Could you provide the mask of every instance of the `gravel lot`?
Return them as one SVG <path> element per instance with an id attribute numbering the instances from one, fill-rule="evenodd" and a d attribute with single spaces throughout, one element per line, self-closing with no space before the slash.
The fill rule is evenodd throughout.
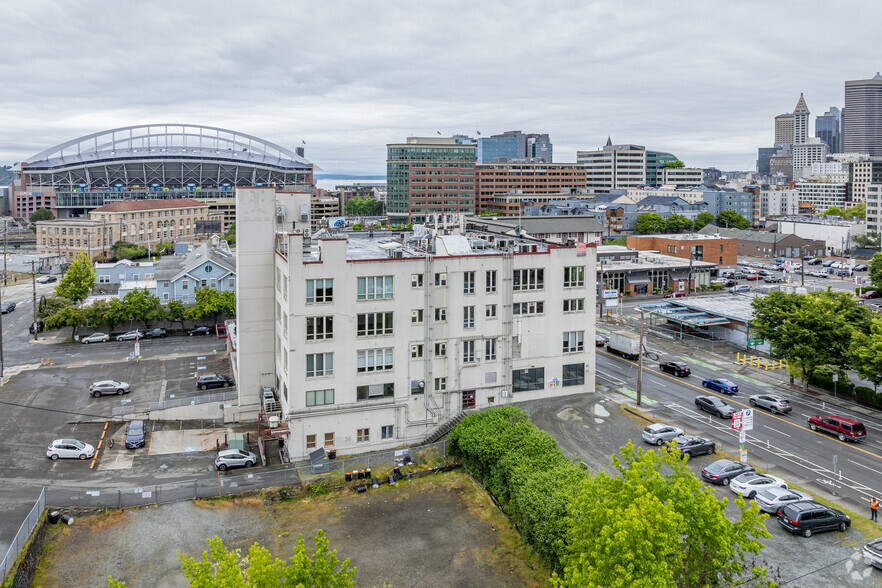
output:
<path id="1" fill-rule="evenodd" d="M 186 586 L 177 558 L 178 549 L 195 556 L 207 548 L 206 538 L 219 534 L 228 547 L 246 550 L 256 540 L 278 557 L 288 558 L 300 532 L 311 540 L 319 528 L 325 530 L 333 548 L 359 568 L 355 577 L 361 586 L 536 586 L 545 584 L 549 573 L 520 543 L 519 537 L 477 484 L 459 470 L 403 482 L 395 487 L 382 486 L 363 495 L 348 491 L 311 499 L 269 502 L 255 496 L 230 500 L 189 502 L 82 517 L 72 527 L 57 526 L 35 586 L 106 586 L 108 574 L 126 581 L 129 586 Z"/>

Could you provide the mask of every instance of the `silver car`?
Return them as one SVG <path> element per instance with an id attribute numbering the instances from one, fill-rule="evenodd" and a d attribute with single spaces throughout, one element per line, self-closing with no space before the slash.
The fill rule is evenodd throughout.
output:
<path id="1" fill-rule="evenodd" d="M 144 333 L 138 330 L 133 330 L 125 333 L 116 337 L 116 340 L 119 341 L 134 340 L 144 338 Z"/>
<path id="2" fill-rule="evenodd" d="M 93 457 L 95 453 L 95 449 L 92 445 L 73 439 L 56 439 L 49 446 L 46 453 L 47 457 L 56 460 L 60 458 L 73 458 L 83 460 Z"/>
<path id="3" fill-rule="evenodd" d="M 110 380 L 103 381 L 99 381 L 92 384 L 89 389 L 89 392 L 92 397 L 98 397 L 102 395 L 113 394 L 121 395 L 129 393 L 130 389 L 129 383 Z"/>
<path id="4" fill-rule="evenodd" d="M 109 335 L 104 333 L 96 332 L 84 337 L 79 340 L 84 344 L 105 342 L 109 341 Z"/>
<path id="5" fill-rule="evenodd" d="M 807 493 L 786 488 L 775 487 L 771 487 L 757 492 L 753 498 L 759 508 L 764 511 L 773 514 L 777 514 L 779 510 L 788 504 L 796 502 L 813 500 L 813 497 Z"/>
<path id="6" fill-rule="evenodd" d="M 217 469 L 223 471 L 229 468 L 236 467 L 243 467 L 250 468 L 256 463 L 257 459 L 255 454 L 247 451 L 235 449 L 221 450 L 217 456 L 215 462 Z"/>
<path id="7" fill-rule="evenodd" d="M 778 395 L 768 394 L 758 394 L 749 396 L 749 404 L 752 406 L 757 406 L 768 409 L 773 413 L 785 414 L 791 412 L 793 407 L 790 400 Z"/>
<path id="8" fill-rule="evenodd" d="M 645 442 L 659 446 L 678 437 L 684 433 L 682 429 L 661 423 L 657 423 L 647 426 L 642 433 L 642 437 Z"/>

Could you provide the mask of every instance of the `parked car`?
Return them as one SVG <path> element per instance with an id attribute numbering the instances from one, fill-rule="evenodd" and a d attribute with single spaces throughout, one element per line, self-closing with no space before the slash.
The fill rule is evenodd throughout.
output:
<path id="1" fill-rule="evenodd" d="M 813 501 L 805 501 L 786 505 L 779 511 L 777 520 L 787 531 L 809 537 L 816 532 L 832 530 L 846 531 L 851 522 L 850 517 L 838 510 Z"/>
<path id="2" fill-rule="evenodd" d="M 832 269 L 839 269 L 845 267 L 842 261 L 834 261 L 829 267 Z"/>
<path id="3" fill-rule="evenodd" d="M 882 312 L 882 303 L 870 303 L 866 305 L 869 309 L 874 311 L 877 312 Z"/>
<path id="4" fill-rule="evenodd" d="M 116 337 L 116 341 L 121 341 L 134 340 L 139 339 L 144 337 L 144 333 L 139 330 L 133 330 L 125 333 Z"/>
<path id="5" fill-rule="evenodd" d="M 254 453 L 249 452 L 237 449 L 228 449 L 219 452 L 215 460 L 216 468 L 221 471 L 234 467 L 243 467 L 250 468 L 256 463 L 257 459 Z"/>
<path id="6" fill-rule="evenodd" d="M 860 298 L 865 299 L 871 299 L 878 298 L 882 297 L 882 292 L 875 290 L 868 290 L 870 291 L 865 291 L 860 294 Z"/>
<path id="7" fill-rule="evenodd" d="M 714 462 L 701 470 L 701 477 L 711 483 L 718 485 L 728 485 L 732 479 L 746 472 L 754 472 L 754 467 L 748 464 L 725 459 L 721 459 Z"/>
<path id="8" fill-rule="evenodd" d="M 31 323 L 29 327 L 29 333 L 33 334 L 41 332 L 45 329 L 45 323 L 41 320 Z"/>
<path id="9" fill-rule="evenodd" d="M 882 570 L 882 538 L 878 538 L 872 541 L 871 541 L 864 546 L 862 550 L 864 560 L 866 564 Z"/>
<path id="10" fill-rule="evenodd" d="M 712 379 L 707 379 L 703 380 L 702 384 L 705 388 L 721 392 L 727 394 L 731 394 L 733 395 L 738 392 L 738 386 L 733 382 L 727 379 L 719 378 Z"/>
<path id="11" fill-rule="evenodd" d="M 200 375 L 197 379 L 197 388 L 200 390 L 204 390 L 208 388 L 216 388 L 223 387 L 225 388 L 233 385 L 233 379 L 224 375 L 212 373 Z"/>
<path id="12" fill-rule="evenodd" d="M 770 394 L 758 394 L 749 396 L 749 404 L 753 407 L 757 406 L 768 409 L 773 413 L 784 414 L 791 412 L 793 407 L 790 400 L 778 395 Z"/>
<path id="13" fill-rule="evenodd" d="M 828 268 L 833 266 L 833 265 L 838 262 L 834 259 L 829 259 L 831 260 L 826 260 L 821 263 L 822 267 Z"/>
<path id="14" fill-rule="evenodd" d="M 686 293 L 681 291 L 675 291 L 671 292 L 668 292 L 664 294 L 664 298 L 681 298 L 686 296 Z"/>
<path id="15" fill-rule="evenodd" d="M 748 274 L 738 271 L 740 272 L 735 272 L 731 277 L 737 280 L 740 279 L 744 279 L 746 278 Z"/>
<path id="16" fill-rule="evenodd" d="M 818 265 L 822 264 L 822 260 L 818 258 L 811 258 L 813 259 L 807 261 L 808 266 L 809 265 Z"/>
<path id="17" fill-rule="evenodd" d="M 858 271 L 862 272 L 864 271 L 868 271 L 870 265 L 861 263 L 862 264 L 857 264 L 853 267 L 853 271 Z"/>
<path id="18" fill-rule="evenodd" d="M 747 282 L 748 281 L 758 281 L 762 279 L 762 278 L 763 277 L 758 274 L 751 274 L 746 277 Z"/>
<path id="19" fill-rule="evenodd" d="M 126 449 L 134 449 L 144 447 L 146 434 L 144 421 L 140 420 L 132 420 L 125 429 L 125 445 Z"/>
<path id="20" fill-rule="evenodd" d="M 607 339 L 603 336 L 598 334 L 596 334 L 596 347 L 603 347 L 607 344 Z"/>
<path id="21" fill-rule="evenodd" d="M 201 335 L 209 335 L 211 332 L 211 328 L 206 326 L 200 326 L 190 330 L 187 332 L 188 336 Z"/>
<path id="22" fill-rule="evenodd" d="M 735 411 L 735 409 L 719 398 L 715 396 L 699 396 L 695 398 L 695 403 L 698 408 L 704 411 L 722 418 L 730 418 Z"/>
<path id="23" fill-rule="evenodd" d="M 809 272 L 809 275 L 815 277 L 822 278 L 826 278 L 828 277 L 828 273 L 824 271 L 814 270 Z"/>
<path id="24" fill-rule="evenodd" d="M 729 292 L 734 294 L 735 293 L 745 293 L 751 291 L 751 287 L 746 284 L 739 284 L 729 288 Z"/>
<path id="25" fill-rule="evenodd" d="M 727 269 L 728 270 L 723 270 L 718 273 L 721 278 L 725 278 L 732 277 L 736 271 Z"/>
<path id="26" fill-rule="evenodd" d="M 16 306 L 16 302 L 4 302 L 0 308 L 0 313 L 7 314 L 15 310 Z"/>
<path id="27" fill-rule="evenodd" d="M 692 458 L 698 455 L 711 454 L 715 453 L 715 446 L 714 442 L 700 436 L 686 435 L 681 435 L 675 439 L 678 448 L 682 455 L 688 455 Z"/>
<path id="28" fill-rule="evenodd" d="M 120 395 L 130 393 L 130 383 L 111 380 L 106 380 L 93 383 L 89 388 L 90 395 L 97 398 L 102 395 L 108 395 L 113 394 Z"/>
<path id="29" fill-rule="evenodd" d="M 860 422 L 852 419 L 836 415 L 831 415 L 827 416 L 812 416 L 808 418 L 808 425 L 811 430 L 816 431 L 824 431 L 836 435 L 840 441 L 862 441 L 866 439 L 867 433 L 865 426 Z"/>
<path id="30" fill-rule="evenodd" d="M 720 278 L 715 278 L 710 281 L 710 285 L 719 284 L 724 285 L 728 285 L 730 281 L 733 281 L 725 277 L 718 277 Z"/>
<path id="31" fill-rule="evenodd" d="M 44 275 L 36 279 L 36 282 L 42 284 L 50 283 L 58 281 L 56 277 L 51 275 Z"/>
<path id="32" fill-rule="evenodd" d="M 109 334 L 97 332 L 80 338 L 80 342 L 84 344 L 95 343 L 100 343 L 109 341 Z"/>
<path id="33" fill-rule="evenodd" d="M 670 361 L 660 363 L 659 366 L 660 370 L 681 377 L 689 376 L 691 374 L 691 370 L 686 363 L 682 362 Z"/>
<path id="34" fill-rule="evenodd" d="M 682 429 L 661 423 L 656 423 L 648 426 L 642 431 L 642 437 L 645 442 L 659 446 L 684 434 Z"/>
<path id="35" fill-rule="evenodd" d="M 852 273 L 852 271 L 848 269 L 840 269 L 836 271 L 836 276 L 841 277 L 850 277 Z"/>
<path id="36" fill-rule="evenodd" d="M 776 514 L 786 505 L 796 502 L 812 500 L 812 496 L 807 493 L 786 488 L 774 486 L 757 491 L 753 498 L 759 508 L 765 512 L 772 514 Z"/>
<path id="37" fill-rule="evenodd" d="M 144 333 L 144 337 L 149 338 L 161 338 L 167 336 L 167 330 L 160 328 L 155 328 L 150 330 L 149 330 Z"/>
<path id="38" fill-rule="evenodd" d="M 768 475 L 762 475 L 755 472 L 748 472 L 738 476 L 730 481 L 730 489 L 737 494 L 740 494 L 746 498 L 752 499 L 758 491 L 773 487 L 787 488 L 786 482 L 774 476 Z"/>
<path id="39" fill-rule="evenodd" d="M 779 276 L 773 276 L 768 276 L 764 278 L 764 282 L 769 283 L 779 283 L 783 282 L 783 278 Z"/>
<path id="40" fill-rule="evenodd" d="M 767 277 L 773 275 L 772 272 L 766 269 L 761 269 L 757 271 L 758 276 Z"/>
<path id="41" fill-rule="evenodd" d="M 95 449 L 92 445 L 73 439 L 58 439 L 53 441 L 48 447 L 46 455 L 53 460 L 61 458 L 71 458 L 83 460 L 93 457 L 95 453 Z"/>

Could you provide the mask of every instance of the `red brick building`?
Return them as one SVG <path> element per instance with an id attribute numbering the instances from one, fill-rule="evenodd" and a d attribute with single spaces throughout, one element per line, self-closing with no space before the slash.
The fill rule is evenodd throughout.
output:
<path id="1" fill-rule="evenodd" d="M 693 260 L 715 263 L 719 265 L 736 265 L 738 253 L 738 240 L 733 238 L 723 238 L 697 234 L 674 234 L 670 235 L 633 235 L 627 237 L 627 247 L 642 251 L 657 251 L 663 254 L 688 259 L 692 256 Z"/>
<path id="2" fill-rule="evenodd" d="M 575 163 L 512 163 L 484 163 L 476 165 L 475 176 L 475 187 L 478 213 L 489 210 L 501 210 L 507 215 L 516 215 L 520 213 L 520 202 L 516 202 L 512 199 L 498 199 L 494 202 L 494 196 L 512 193 L 524 194 L 522 200 L 529 200 L 529 194 L 548 194 L 569 193 L 587 189 L 587 170 L 584 165 Z"/>

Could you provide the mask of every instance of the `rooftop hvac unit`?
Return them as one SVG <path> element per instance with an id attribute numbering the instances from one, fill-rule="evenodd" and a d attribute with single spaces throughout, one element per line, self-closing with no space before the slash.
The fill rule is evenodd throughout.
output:
<path id="1" fill-rule="evenodd" d="M 403 257 L 403 251 L 400 249 L 395 249 L 390 251 L 390 258 L 397 259 L 402 259 Z"/>

